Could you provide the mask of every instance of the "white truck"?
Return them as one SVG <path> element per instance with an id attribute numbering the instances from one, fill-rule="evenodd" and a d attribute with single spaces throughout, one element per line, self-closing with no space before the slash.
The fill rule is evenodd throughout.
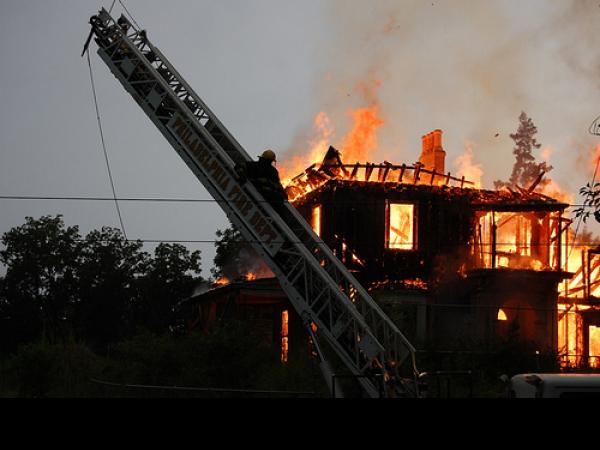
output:
<path id="1" fill-rule="evenodd" d="M 520 374 L 512 377 L 508 382 L 507 390 L 509 398 L 600 398 L 600 374 L 566 374 Z"/>

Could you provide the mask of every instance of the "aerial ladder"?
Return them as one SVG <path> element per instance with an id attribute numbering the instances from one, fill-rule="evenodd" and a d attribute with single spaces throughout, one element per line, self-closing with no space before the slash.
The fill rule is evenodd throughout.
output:
<path id="1" fill-rule="evenodd" d="M 123 15 L 117 21 L 104 9 L 90 18 L 92 29 L 85 48 L 93 37 L 98 46 L 97 53 L 224 211 L 230 221 L 263 259 L 277 277 L 283 290 L 301 318 L 317 351 L 326 380 L 331 390 L 333 372 L 325 352 L 316 339 L 325 340 L 362 388 L 363 395 L 374 398 L 394 396 L 418 396 L 418 373 L 415 360 L 415 349 L 395 325 L 292 205 L 285 201 L 282 211 L 276 212 L 250 181 L 240 177 L 236 168 L 251 160 L 248 154 L 160 51 L 150 43 L 146 31 L 137 28 Z"/>

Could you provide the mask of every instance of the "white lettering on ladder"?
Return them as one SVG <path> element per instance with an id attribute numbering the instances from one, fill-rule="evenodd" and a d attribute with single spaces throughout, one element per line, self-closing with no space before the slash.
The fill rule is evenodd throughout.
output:
<path id="1" fill-rule="evenodd" d="M 273 256 L 277 253 L 283 243 L 280 236 L 260 211 L 255 206 L 251 198 L 246 194 L 218 160 L 201 141 L 197 134 L 180 115 L 176 115 L 168 124 L 169 129 L 200 168 L 203 175 L 210 179 L 215 187 L 219 189 L 221 194 L 247 225 L 261 241 L 268 252 Z"/>

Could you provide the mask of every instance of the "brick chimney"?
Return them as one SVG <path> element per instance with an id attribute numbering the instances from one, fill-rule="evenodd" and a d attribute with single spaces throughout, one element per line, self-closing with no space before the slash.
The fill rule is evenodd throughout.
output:
<path id="1" fill-rule="evenodd" d="M 442 143 L 442 139 L 443 131 L 438 129 L 422 137 L 422 152 L 418 162 L 424 165 L 424 168 L 430 170 L 434 170 L 441 174 L 445 173 L 445 161 L 446 153 L 443 148 Z"/>

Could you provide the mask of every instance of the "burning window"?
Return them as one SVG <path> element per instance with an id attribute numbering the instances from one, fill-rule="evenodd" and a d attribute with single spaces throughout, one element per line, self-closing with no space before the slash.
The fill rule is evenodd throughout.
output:
<path id="1" fill-rule="evenodd" d="M 497 319 L 499 321 L 508 321 L 508 319 L 506 313 L 503 309 L 499 309 Z"/>
<path id="2" fill-rule="evenodd" d="M 388 208 L 386 243 L 386 248 L 394 250 L 411 251 L 416 249 L 415 216 L 415 204 L 409 204 L 389 203 Z"/>
<path id="3" fill-rule="evenodd" d="M 598 369 L 600 368 L 600 327 L 590 326 L 589 329 L 589 351 L 590 361 L 589 363 L 590 367 Z"/>
<path id="4" fill-rule="evenodd" d="M 541 212 L 525 211 L 527 212 L 481 212 L 475 231 L 472 250 L 476 267 L 541 271 L 558 270 L 559 266 L 558 244 L 560 240 L 558 236 L 560 220 L 558 215 Z"/>
<path id="5" fill-rule="evenodd" d="M 283 310 L 281 318 L 281 363 L 287 363 L 288 361 L 289 340 L 288 336 L 289 330 L 289 313 L 287 310 Z"/>
<path id="6" fill-rule="evenodd" d="M 317 235 L 317 236 L 321 237 L 321 217 L 322 207 L 323 206 L 319 205 L 312 209 L 312 213 L 311 226 L 313 230 Z"/>
<path id="7" fill-rule="evenodd" d="M 564 367 L 580 367 L 584 344 L 583 339 L 583 322 L 582 317 L 577 311 L 581 308 L 576 305 L 559 304 L 558 329 L 558 349 L 561 356 L 561 365 Z"/>

